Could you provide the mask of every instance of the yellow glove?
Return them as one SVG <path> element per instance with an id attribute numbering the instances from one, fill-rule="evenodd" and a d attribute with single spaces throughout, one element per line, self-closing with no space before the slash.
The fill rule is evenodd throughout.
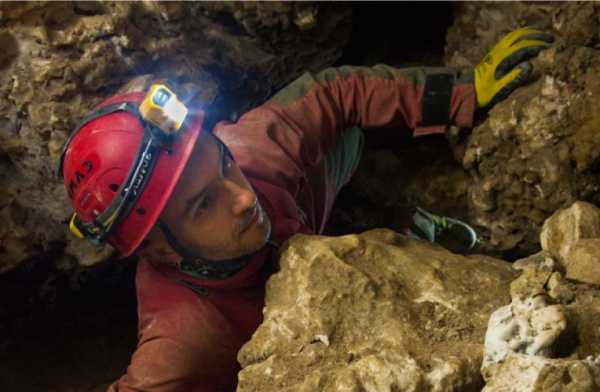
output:
<path id="1" fill-rule="evenodd" d="M 501 39 L 474 70 L 475 78 L 475 87 L 478 107 L 488 109 L 505 98 L 517 87 L 525 83 L 534 68 L 526 60 L 535 56 L 542 50 L 550 46 L 553 41 L 553 36 L 536 29 L 528 28 L 522 28 L 511 32 Z"/>

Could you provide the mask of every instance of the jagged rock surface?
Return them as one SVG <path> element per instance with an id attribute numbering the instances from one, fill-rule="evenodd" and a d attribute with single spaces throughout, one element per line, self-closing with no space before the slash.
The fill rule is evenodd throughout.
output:
<path id="1" fill-rule="evenodd" d="M 338 237 L 296 236 L 289 242 L 281 258 L 281 270 L 268 281 L 264 322 L 237 356 L 244 369 L 240 373 L 238 391 L 356 391 L 360 390 L 435 391 L 478 391 L 482 381 L 478 369 L 481 364 L 485 326 L 492 310 L 508 302 L 509 282 L 516 276 L 509 263 L 483 256 L 466 257 L 452 254 L 437 246 L 411 239 L 388 230 L 373 230 L 362 234 Z"/>
<path id="2" fill-rule="evenodd" d="M 547 249 L 511 264 L 484 256 L 459 256 L 433 245 L 382 229 L 340 237 L 294 236 L 281 254 L 281 270 L 268 281 L 264 322 L 237 356 L 244 369 L 239 376 L 238 391 L 356 391 L 361 390 L 442 391 L 529 392 L 592 392 L 600 389 L 600 289 L 584 282 L 598 278 L 598 273 L 583 261 L 572 256 L 578 247 L 598 240 L 594 231 L 600 224 L 600 214 L 588 203 L 576 202 L 570 208 L 558 211 L 545 222 L 542 242 Z M 569 274 L 569 264 L 577 270 L 587 269 L 587 278 L 574 280 Z M 568 248 L 564 260 L 560 252 Z M 481 365 L 481 373 L 472 367 Z"/>
<path id="3" fill-rule="evenodd" d="M 52 176 L 62 144 L 77 122 L 86 112 L 135 76 L 149 74 L 181 86 L 193 84 L 195 88 L 186 90 L 188 97 L 197 96 L 213 120 L 234 115 L 260 101 L 305 70 L 317 70 L 332 64 L 338 57 L 351 32 L 348 9 L 339 5 L 322 6 L 311 3 L 261 3 L 233 2 L 224 3 L 140 2 L 6 2 L 0 6 L 0 110 L 0 272 L 9 270 L 25 259 L 37 254 L 61 252 L 67 242 L 67 257 L 74 261 L 65 264 L 92 264 L 108 256 L 110 251 L 95 251 L 66 235 L 65 224 L 70 212 L 63 187 Z"/>
<path id="4" fill-rule="evenodd" d="M 529 357 L 522 354 L 515 354 L 510 352 L 500 367 L 489 374 L 490 380 L 482 392 L 544 392 L 548 391 L 565 392 L 594 392 L 598 390 L 600 383 L 600 361 L 597 357 L 581 360 L 559 359 L 550 359 L 542 357 Z"/>
<path id="5" fill-rule="evenodd" d="M 483 392 L 541 392 L 545 391 L 588 392 L 597 391 L 600 387 L 600 335 L 596 326 L 600 318 L 598 311 L 600 304 L 598 289 L 567 281 L 558 270 L 558 265 L 546 251 L 518 261 L 514 265 L 523 272 L 511 285 L 512 303 L 494 312 L 490 319 L 485 341 L 485 355 L 482 367 L 482 373 L 487 382 Z"/>
<path id="6" fill-rule="evenodd" d="M 592 204 L 579 201 L 567 208 L 559 210 L 544 223 L 540 238 L 543 249 L 553 255 L 555 259 L 561 263 L 567 278 L 582 282 L 600 285 L 600 209 Z"/>
<path id="7" fill-rule="evenodd" d="M 532 83 L 519 89 L 506 100 L 493 108 L 484 122 L 475 128 L 466 144 L 456 148 L 463 156 L 463 165 L 474 179 L 469 189 L 469 209 L 471 221 L 478 226 L 484 234 L 484 245 L 488 250 L 511 251 L 527 256 L 538 248 L 538 238 L 543 221 L 558 209 L 569 205 L 576 200 L 585 200 L 596 204 L 600 203 L 599 183 L 600 143 L 600 102 L 597 98 L 600 94 L 600 6 L 594 2 L 569 3 L 466 3 L 458 6 L 455 23 L 448 33 L 447 64 L 454 66 L 474 66 L 503 35 L 513 29 L 527 25 L 553 32 L 557 41 L 551 49 L 544 51 L 534 62 L 535 71 Z"/>
<path id="8" fill-rule="evenodd" d="M 556 259 L 565 264 L 571 251 L 580 240 L 600 237 L 600 209 L 589 203 L 577 201 L 567 208 L 562 209 L 554 213 L 543 225 L 540 237 L 540 241 L 543 249 L 551 253 Z"/>

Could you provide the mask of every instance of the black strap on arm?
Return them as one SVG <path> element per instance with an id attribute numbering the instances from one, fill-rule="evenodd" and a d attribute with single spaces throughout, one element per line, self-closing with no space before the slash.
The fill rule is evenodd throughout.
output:
<path id="1" fill-rule="evenodd" d="M 450 110 L 452 91 L 455 75 L 449 72 L 443 73 L 428 74 L 426 78 L 422 108 L 422 120 L 419 126 L 423 127 L 436 125 L 449 124 L 450 120 Z"/>

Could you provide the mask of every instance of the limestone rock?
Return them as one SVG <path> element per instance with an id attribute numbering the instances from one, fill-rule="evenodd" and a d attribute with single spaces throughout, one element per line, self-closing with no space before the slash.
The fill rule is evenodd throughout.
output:
<path id="1" fill-rule="evenodd" d="M 547 292 L 551 299 L 557 302 L 562 303 L 571 303 L 574 299 L 575 295 L 573 291 L 566 283 L 562 274 L 558 272 L 553 272 L 548 279 L 546 284 Z"/>
<path id="2" fill-rule="evenodd" d="M 582 239 L 595 238 L 600 238 L 600 209 L 592 204 L 578 201 L 574 203 L 568 208 L 562 209 L 558 211 L 545 221 L 540 236 L 540 241 L 543 249 L 549 252 L 564 264 L 571 249 Z"/>
<path id="3" fill-rule="evenodd" d="M 540 237 L 540 241 L 544 249 L 555 257 L 561 264 L 566 273 L 567 278 L 587 283 L 600 284 L 600 209 L 592 204 L 578 201 L 568 208 L 559 210 L 544 223 Z"/>
<path id="4" fill-rule="evenodd" d="M 485 354 L 482 366 L 484 373 L 490 365 L 504 361 L 510 352 L 521 353 L 531 356 L 549 356 L 552 352 L 552 345 L 566 327 L 566 317 L 564 307 L 560 305 L 550 305 L 544 295 L 535 295 L 522 300 L 515 299 L 510 305 L 502 307 L 493 313 L 489 322 L 485 340 Z"/>
<path id="5" fill-rule="evenodd" d="M 521 303 L 532 297 L 545 294 L 547 284 L 555 270 L 556 263 L 552 258 L 541 253 L 528 257 L 530 258 L 518 260 L 513 266 L 523 272 L 518 279 L 510 283 L 510 292 L 511 298 Z"/>
<path id="6" fill-rule="evenodd" d="M 575 246 L 571 249 L 566 258 L 565 262 L 566 278 L 592 284 L 600 285 L 600 237 L 593 239 L 583 239 L 577 242 Z"/>
<path id="7" fill-rule="evenodd" d="M 565 392 L 596 392 L 600 387 L 600 357 L 581 360 L 557 359 L 549 359 L 542 357 L 532 357 L 521 354 L 515 354 L 511 352 L 501 365 L 499 369 L 490 374 L 491 379 L 486 385 L 482 392 L 544 392 L 548 391 Z"/>
<path id="8" fill-rule="evenodd" d="M 472 177 L 469 193 L 470 221 L 481 229 L 484 249 L 499 251 L 511 251 L 513 255 L 526 255 L 537 251 L 540 229 L 545 219 L 558 209 L 568 206 L 578 199 L 600 205 L 599 178 L 600 140 L 597 136 L 600 128 L 600 100 L 594 98 L 600 95 L 600 53 L 596 49 L 600 43 L 600 7 L 595 3 L 538 3 L 513 2 L 492 4 L 470 3 L 457 6 L 455 23 L 448 33 L 447 64 L 454 66 L 474 66 L 495 43 L 510 30 L 527 25 L 551 32 L 555 35 L 556 41 L 552 48 L 544 51 L 533 61 L 535 72 L 529 84 L 516 90 L 509 98 L 495 106 L 481 124 L 476 127 L 464 145 L 456 147 L 457 153 L 465 152 L 461 161 Z"/>
<path id="9" fill-rule="evenodd" d="M 546 264 L 549 268 L 554 264 L 553 255 L 549 252 L 543 250 L 539 252 L 518 260 L 514 261 L 512 265 L 515 269 L 523 271 L 528 269 L 531 266 L 537 266 L 540 264 Z"/>
<path id="10" fill-rule="evenodd" d="M 466 257 L 452 254 L 436 245 L 413 240 L 388 230 L 373 230 L 362 234 L 338 237 L 296 236 L 289 241 L 281 256 L 281 270 L 270 279 L 267 285 L 265 320 L 237 357 L 244 368 L 239 376 L 238 391 L 354 391 L 363 390 L 432 391 L 462 391 L 479 390 L 482 384 L 478 369 L 481 362 L 483 335 L 491 310 L 508 303 L 508 283 L 515 275 L 508 263 L 484 256 Z"/>
<path id="11" fill-rule="evenodd" d="M 511 285 L 512 303 L 494 312 L 490 318 L 485 340 L 485 355 L 482 367 L 482 373 L 486 381 L 484 392 L 529 392 L 556 391 L 591 392 L 600 389 L 600 333 L 597 327 L 600 317 L 598 313 L 600 303 L 598 290 L 564 280 L 561 273 L 556 270 L 559 265 L 547 254 L 541 253 L 515 263 L 522 273 Z"/>
<path id="12" fill-rule="evenodd" d="M 467 66 L 471 67 L 477 64 L 503 35 L 519 27 L 530 26 L 538 29 L 552 31 L 562 38 L 567 45 L 594 47 L 600 43 L 600 21 L 594 18 L 599 9 L 594 3 L 585 3 L 570 4 L 566 3 L 504 2 L 491 3 L 487 2 L 465 2 L 455 4 L 454 23 L 447 33 L 446 62 L 452 66 L 463 67 Z"/>
<path id="13" fill-rule="evenodd" d="M 195 85 L 194 93 L 185 98 L 202 105 L 208 115 L 207 126 L 220 119 L 231 118 L 262 101 L 306 70 L 318 70 L 335 63 L 350 35 L 351 21 L 348 8 L 343 5 L 271 2 L 263 3 L 232 2 L 227 3 L 179 2 L 5 2 L 0 5 L 0 156 L 0 273 L 12 269 L 25 259 L 46 254 L 63 246 L 82 247 L 68 243 L 79 241 L 69 236 L 65 227 L 70 215 L 70 208 L 62 184 L 53 177 L 62 144 L 79 120 L 93 107 L 116 92 L 122 85 L 139 76 L 148 74 L 157 79 L 165 79 L 175 86 Z M 106 256 L 111 251 L 93 250 Z"/>
<path id="14" fill-rule="evenodd" d="M 567 328 L 561 335 L 560 339 L 555 344 L 555 354 L 560 357 L 575 356 L 581 359 L 600 354 L 600 329 L 596 328 L 600 320 L 600 291 L 596 288 L 565 279 L 561 271 L 562 266 L 545 253 L 543 259 L 537 255 L 531 256 L 526 264 L 521 260 L 517 262 L 522 274 L 510 284 L 510 292 L 512 301 L 524 302 L 526 299 L 540 296 L 544 297 L 548 305 L 557 304 L 563 305 L 568 319 Z M 537 259 L 537 263 L 532 262 Z"/>

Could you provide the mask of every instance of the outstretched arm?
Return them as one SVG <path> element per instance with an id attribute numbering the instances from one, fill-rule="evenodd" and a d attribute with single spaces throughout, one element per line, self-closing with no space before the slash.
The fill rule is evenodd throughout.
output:
<path id="1" fill-rule="evenodd" d="M 387 127 L 412 129 L 415 136 L 433 133 L 443 133 L 450 123 L 466 128 L 471 126 L 476 104 L 475 91 L 471 72 L 463 74 L 455 70 L 446 68 L 413 68 L 399 69 L 383 65 L 372 67 L 351 67 L 329 68 L 316 74 L 306 73 L 263 105 L 247 113 L 235 124 L 218 123 L 214 132 L 229 146 L 240 166 L 250 175 L 269 181 L 286 188 L 295 196 L 300 188 L 307 168 L 318 164 L 343 132 L 350 127 L 376 128 Z"/>

